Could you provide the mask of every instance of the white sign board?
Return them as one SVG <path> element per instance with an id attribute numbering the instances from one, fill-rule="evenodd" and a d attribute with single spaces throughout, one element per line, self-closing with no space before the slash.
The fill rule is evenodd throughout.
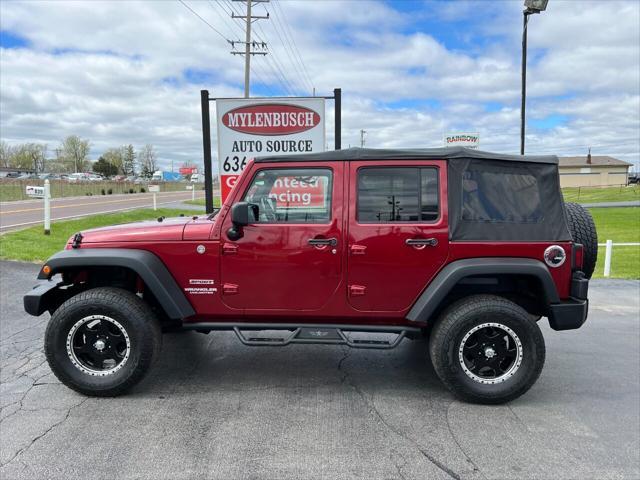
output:
<path id="1" fill-rule="evenodd" d="M 31 197 L 38 198 L 44 198 L 45 194 L 45 190 L 44 187 L 38 186 L 26 186 L 26 195 Z"/>
<path id="2" fill-rule="evenodd" d="M 187 185 L 186 188 L 186 190 L 192 190 L 194 189 L 193 185 Z"/>
<path id="3" fill-rule="evenodd" d="M 160 186 L 158 185 L 149 185 L 148 187 L 148 191 L 152 193 L 156 193 L 160 192 Z"/>
<path id="4" fill-rule="evenodd" d="M 219 170 L 222 202 L 226 199 L 237 179 L 249 160 L 258 156 L 280 155 L 323 152 L 325 148 L 325 100 L 321 98 L 270 98 L 268 99 L 222 99 L 216 101 L 216 108 Z"/>
<path id="5" fill-rule="evenodd" d="M 444 146 L 447 147 L 458 147 L 456 146 L 478 149 L 480 142 L 479 137 L 479 133 L 447 133 L 444 138 Z"/>

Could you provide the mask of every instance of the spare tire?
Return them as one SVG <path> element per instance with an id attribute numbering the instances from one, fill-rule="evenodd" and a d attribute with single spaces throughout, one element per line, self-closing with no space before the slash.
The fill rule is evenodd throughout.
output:
<path id="1" fill-rule="evenodd" d="M 579 204 L 568 201 L 565 205 L 565 209 L 567 216 L 568 226 L 574 242 L 583 245 L 583 266 L 582 270 L 587 278 L 591 278 L 594 271 L 597 259 L 598 247 L 598 242 L 596 229 L 594 221 L 589 211 Z"/>

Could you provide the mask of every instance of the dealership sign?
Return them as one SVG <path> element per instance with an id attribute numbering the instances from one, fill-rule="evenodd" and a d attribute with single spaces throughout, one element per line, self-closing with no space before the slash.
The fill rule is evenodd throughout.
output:
<path id="1" fill-rule="evenodd" d="M 285 98 L 272 98 L 268 99 L 216 99 L 217 132 L 218 136 L 218 160 L 222 201 L 224 202 L 249 160 L 258 156 L 281 155 L 321 152 L 325 150 L 325 100 L 320 98 L 289 99 Z M 295 188 L 304 188 L 298 185 L 290 192 L 295 193 Z"/>
<path id="2" fill-rule="evenodd" d="M 478 133 L 451 133 L 445 135 L 444 139 L 444 143 L 445 147 L 452 147 L 457 146 L 477 149 L 479 146 L 479 142 L 480 142 Z"/>

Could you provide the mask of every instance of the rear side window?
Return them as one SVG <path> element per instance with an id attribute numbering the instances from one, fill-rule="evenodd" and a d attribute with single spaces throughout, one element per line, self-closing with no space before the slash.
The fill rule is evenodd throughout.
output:
<path id="1" fill-rule="evenodd" d="M 525 172 L 521 173 L 494 171 L 487 167 L 483 169 L 468 168 L 464 173 L 463 185 L 462 219 L 467 221 L 495 223 L 540 223 L 543 219 L 543 212 L 538 184 L 535 176 Z"/>
<path id="2" fill-rule="evenodd" d="M 415 222 L 432 222 L 438 219 L 439 213 L 438 172 L 436 168 L 382 167 L 378 168 L 363 168 L 358 170 L 357 213 L 357 220 L 362 223 Z"/>
<path id="3" fill-rule="evenodd" d="M 327 223 L 331 217 L 331 196 L 332 174 L 331 169 L 269 169 L 261 170 L 257 173 L 245 195 L 243 200 L 258 206 L 258 223 Z"/>

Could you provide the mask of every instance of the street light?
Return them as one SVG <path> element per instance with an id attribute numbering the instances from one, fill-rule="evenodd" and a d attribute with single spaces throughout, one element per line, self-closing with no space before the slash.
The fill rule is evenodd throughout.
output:
<path id="1" fill-rule="evenodd" d="M 523 21 L 522 55 L 522 83 L 521 106 L 521 137 L 520 154 L 524 156 L 525 146 L 525 116 L 526 94 L 526 66 L 527 44 L 527 28 L 529 15 L 538 14 L 545 10 L 549 0 L 524 0 Z"/>

